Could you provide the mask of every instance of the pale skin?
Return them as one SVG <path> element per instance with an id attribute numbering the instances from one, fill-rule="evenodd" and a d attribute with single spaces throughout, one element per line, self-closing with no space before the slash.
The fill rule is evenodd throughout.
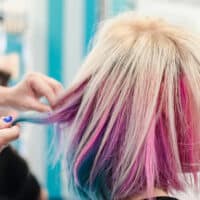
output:
<path id="1" fill-rule="evenodd" d="M 59 94 L 62 93 L 63 89 L 60 83 L 53 79 L 39 73 L 31 73 L 26 75 L 24 79 L 15 86 L 10 88 L 4 87 L 0 87 L 0 107 L 4 107 L 13 108 L 13 109 L 26 111 L 31 110 L 41 112 L 47 112 L 51 110 L 51 107 L 54 103 Z M 3 116 L 0 120 L 0 149 L 1 149 L 10 142 L 17 139 L 20 134 L 19 126 L 12 126 L 12 122 L 5 122 Z M 44 97 L 48 100 L 49 105 L 41 102 L 39 98 Z"/>

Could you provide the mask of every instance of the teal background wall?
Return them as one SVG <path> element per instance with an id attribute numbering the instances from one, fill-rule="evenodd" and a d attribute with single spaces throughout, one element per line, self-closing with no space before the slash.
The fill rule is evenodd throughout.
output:
<path id="1" fill-rule="evenodd" d="M 136 5 L 136 0 L 111 0 L 112 2 L 112 7 L 111 11 L 112 15 L 115 15 L 125 11 L 135 9 Z"/>
<path id="2" fill-rule="evenodd" d="M 62 78 L 63 70 L 63 23 L 64 1 L 62 0 L 49 0 L 48 3 L 48 47 L 47 45 L 48 53 L 48 57 L 47 55 L 48 63 L 48 68 L 47 72 L 49 76 L 61 82 L 63 82 L 63 76 Z M 47 187 L 49 192 L 49 196 L 52 198 L 56 198 L 61 197 L 61 169 L 60 162 L 59 162 L 54 165 L 53 165 L 51 159 L 49 163 L 47 160 Z M 48 127 L 47 148 L 49 148 L 50 144 L 52 143 L 53 137 L 53 129 L 52 127 Z M 46 158 L 49 158 L 48 154 Z M 49 152 L 48 150 L 46 151 Z"/>
<path id="3" fill-rule="evenodd" d="M 126 8 L 127 4 L 126 6 L 127 0 L 112 0 L 112 13 L 115 14 L 116 14 L 122 11 Z"/>
<path id="4" fill-rule="evenodd" d="M 84 0 L 85 2 L 85 7 L 84 5 L 85 11 L 85 17 L 84 15 L 85 21 L 85 32 L 84 49 L 84 54 L 86 55 L 88 53 L 92 40 L 93 37 L 96 30 L 99 18 L 99 14 L 98 10 L 99 6 L 99 1 L 97 0 L 92 0 L 94 1 L 88 0 Z"/>
<path id="5" fill-rule="evenodd" d="M 48 48 L 47 46 L 48 52 L 48 57 L 47 55 L 48 63 L 48 75 L 62 82 L 66 82 L 65 77 L 67 76 L 63 76 L 64 72 L 63 60 L 64 56 L 67 56 L 67 51 L 63 52 L 64 37 L 68 37 L 67 36 L 64 31 L 63 25 L 66 18 L 64 20 L 64 12 L 63 8 L 65 7 L 65 1 L 63 0 L 53 1 L 55 0 L 50 0 L 48 4 Z M 84 0 L 83 13 L 84 19 L 80 18 L 84 24 L 83 29 L 83 39 L 82 43 L 83 49 L 83 55 L 87 54 L 89 49 L 89 45 L 95 32 L 99 17 L 98 14 L 98 1 L 96 0 L 92 1 L 88 0 Z M 47 186 L 49 193 L 50 198 L 61 198 L 62 194 L 62 180 L 60 176 L 61 172 L 61 167 L 59 162 L 54 167 L 51 162 L 47 162 Z M 47 149 L 52 141 L 53 135 L 51 126 L 48 128 Z M 64 67 L 70 67 L 69 65 Z"/>

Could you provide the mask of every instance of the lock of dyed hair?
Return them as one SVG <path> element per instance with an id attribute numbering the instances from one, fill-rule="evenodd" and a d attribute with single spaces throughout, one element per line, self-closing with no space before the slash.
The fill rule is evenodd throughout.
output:
<path id="1" fill-rule="evenodd" d="M 72 199 L 82 199 L 101 200 L 122 199 L 146 193 L 151 196 L 154 188 L 159 188 L 165 191 L 177 190 L 182 191 L 192 183 L 186 178 L 186 174 L 192 177 L 197 188 L 197 174 L 200 162 L 200 71 L 200 35 L 195 35 L 180 27 L 172 25 L 160 19 L 148 17 L 142 17 L 130 12 L 108 20 L 101 25 L 95 38 L 93 47 L 74 81 L 64 95 L 58 99 L 53 112 L 42 122 L 47 123 L 54 123 L 61 143 L 60 146 L 64 164 L 68 174 L 68 182 Z"/>

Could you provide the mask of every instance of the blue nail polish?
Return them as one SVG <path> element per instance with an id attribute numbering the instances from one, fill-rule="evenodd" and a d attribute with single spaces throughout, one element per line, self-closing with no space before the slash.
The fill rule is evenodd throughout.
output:
<path id="1" fill-rule="evenodd" d="M 11 116 L 7 116 L 3 118 L 3 121 L 7 123 L 11 122 L 13 119 L 13 117 Z"/>

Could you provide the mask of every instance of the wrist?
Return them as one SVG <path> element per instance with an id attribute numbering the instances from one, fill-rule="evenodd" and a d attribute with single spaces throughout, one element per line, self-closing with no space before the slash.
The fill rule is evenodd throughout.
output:
<path id="1" fill-rule="evenodd" d="M 10 107 L 14 106 L 12 104 L 13 101 L 11 100 L 14 98 L 13 95 L 12 88 L 0 86 L 0 106 L 3 107 Z"/>

